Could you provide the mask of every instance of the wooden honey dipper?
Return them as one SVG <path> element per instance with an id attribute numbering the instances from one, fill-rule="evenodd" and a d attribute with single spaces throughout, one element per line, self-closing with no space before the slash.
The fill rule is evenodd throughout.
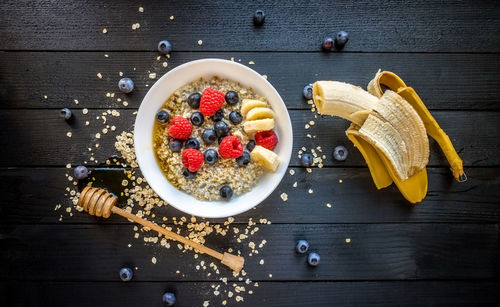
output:
<path id="1" fill-rule="evenodd" d="M 220 260 L 222 264 L 227 266 L 237 273 L 239 273 L 243 267 L 244 263 L 244 257 L 233 255 L 226 252 L 222 254 L 203 245 L 199 244 L 149 221 L 143 219 L 116 206 L 118 199 L 113 195 L 107 192 L 106 190 L 97 188 L 85 187 L 81 193 L 78 201 L 78 205 L 91 215 L 107 218 L 113 213 L 120 215 L 146 227 L 156 231 L 161 234 L 174 240 L 192 247 L 197 250 Z"/>

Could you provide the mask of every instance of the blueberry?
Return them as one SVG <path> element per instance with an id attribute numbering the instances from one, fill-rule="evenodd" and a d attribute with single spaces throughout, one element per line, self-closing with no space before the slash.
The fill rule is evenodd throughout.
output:
<path id="1" fill-rule="evenodd" d="M 224 117 L 224 113 L 222 109 L 220 109 L 212 116 L 212 120 L 216 122 L 221 121 Z"/>
<path id="2" fill-rule="evenodd" d="M 202 125 L 204 121 L 204 117 L 201 112 L 193 112 L 190 118 L 192 124 L 196 126 L 200 126 Z"/>
<path id="3" fill-rule="evenodd" d="M 309 100 L 313 99 L 313 89 L 311 84 L 309 84 L 305 86 L 303 90 L 303 95 L 305 99 Z"/>
<path id="4" fill-rule="evenodd" d="M 124 93 L 129 93 L 133 91 L 134 87 L 134 83 L 132 79 L 128 78 L 123 78 L 119 80 L 118 85 L 120 91 Z"/>
<path id="5" fill-rule="evenodd" d="M 133 276 L 133 272 L 132 269 L 125 267 L 126 268 L 121 268 L 119 274 L 122 281 L 126 282 L 131 280 Z"/>
<path id="6" fill-rule="evenodd" d="M 219 121 L 214 124 L 214 129 L 216 132 L 218 136 L 225 136 L 227 135 L 229 130 L 229 126 L 223 121 Z"/>
<path id="7" fill-rule="evenodd" d="M 66 120 L 70 119 L 72 115 L 72 113 L 70 109 L 68 108 L 64 108 L 60 110 L 60 114 L 59 114 L 61 118 L 64 118 Z"/>
<path id="8" fill-rule="evenodd" d="M 335 43 L 335 48 L 339 50 L 344 48 L 345 45 L 348 41 L 349 40 L 348 33 L 344 31 L 339 31 L 341 32 L 338 32 L 335 38 L 334 45 Z"/>
<path id="9" fill-rule="evenodd" d="M 307 252 L 309 248 L 309 243 L 305 240 L 300 240 L 297 242 L 296 249 L 297 252 L 302 254 Z"/>
<path id="10" fill-rule="evenodd" d="M 206 163 L 210 165 L 215 164 L 218 160 L 218 152 L 213 149 L 209 149 L 204 152 L 204 159 Z"/>
<path id="11" fill-rule="evenodd" d="M 181 141 L 177 139 L 171 139 L 169 143 L 169 148 L 170 148 L 172 152 L 180 152 L 182 148 L 183 144 L 182 141 Z"/>
<path id="12" fill-rule="evenodd" d="M 241 157 L 236 158 L 236 161 L 239 166 L 247 166 L 249 164 L 250 160 L 250 156 L 249 152 L 245 151 L 244 151 Z"/>
<path id="13" fill-rule="evenodd" d="M 157 47 L 159 52 L 163 54 L 167 54 L 171 52 L 172 50 L 172 45 L 169 41 L 165 40 L 163 40 L 158 43 L 158 47 Z"/>
<path id="14" fill-rule="evenodd" d="M 338 161 L 345 161 L 348 155 L 348 150 L 343 146 L 338 146 L 334 148 L 333 155 L 334 159 Z"/>
<path id="15" fill-rule="evenodd" d="M 237 124 L 241 123 L 242 119 L 242 116 L 240 112 L 238 111 L 233 111 L 229 114 L 229 118 L 230 120 L 233 124 Z"/>
<path id="16" fill-rule="evenodd" d="M 312 252 L 308 255 L 308 259 L 307 260 L 309 265 L 313 266 L 317 266 L 320 262 L 320 255 L 314 252 Z"/>
<path id="17" fill-rule="evenodd" d="M 185 146 L 183 146 L 187 149 L 191 148 L 198 149 L 200 148 L 200 142 L 195 138 L 190 138 L 185 142 Z"/>
<path id="18" fill-rule="evenodd" d="M 250 152 L 252 152 L 256 145 L 255 141 L 254 140 L 250 140 L 246 146 L 247 150 Z"/>
<path id="19" fill-rule="evenodd" d="M 233 91 L 228 91 L 225 95 L 225 99 L 226 103 L 230 105 L 234 105 L 239 102 L 239 97 L 237 92 Z"/>
<path id="20" fill-rule="evenodd" d="M 167 292 L 163 294 L 162 299 L 163 303 L 164 303 L 168 306 L 173 306 L 176 302 L 176 298 L 174 293 Z"/>
<path id="21" fill-rule="evenodd" d="M 322 49 L 325 51 L 330 51 L 333 47 L 334 41 L 331 37 L 327 37 L 323 40 L 322 45 Z"/>
<path id="22" fill-rule="evenodd" d="M 76 166 L 74 170 L 74 175 L 77 180 L 79 180 L 84 179 L 88 177 L 88 169 L 84 166 Z"/>
<path id="23" fill-rule="evenodd" d="M 207 129 L 202 132 L 202 137 L 203 141 L 207 144 L 211 144 L 217 140 L 217 135 L 215 130 L 211 129 Z"/>
<path id="24" fill-rule="evenodd" d="M 301 164 L 306 167 L 308 167 L 312 166 L 313 162 L 313 157 L 312 155 L 308 153 L 303 153 L 301 157 Z"/>
<path id="25" fill-rule="evenodd" d="M 253 16 L 253 22 L 255 26 L 262 26 L 265 20 L 265 14 L 263 10 L 257 9 L 259 10 L 256 10 Z"/>
<path id="26" fill-rule="evenodd" d="M 167 123 L 169 119 L 169 115 L 168 111 L 164 110 L 160 110 L 156 115 L 156 119 L 158 123 L 163 124 Z"/>
<path id="27" fill-rule="evenodd" d="M 185 168 L 182 173 L 185 178 L 189 180 L 194 178 L 195 177 L 197 173 L 196 172 L 192 172 Z"/>
<path id="28" fill-rule="evenodd" d="M 218 144 L 220 145 L 222 141 L 226 136 L 227 135 L 222 135 L 224 136 L 220 136 L 218 139 Z"/>
<path id="29" fill-rule="evenodd" d="M 200 93 L 192 93 L 192 94 L 188 96 L 187 102 L 190 107 L 195 109 L 199 108 L 200 105 L 201 95 Z"/>
<path id="30" fill-rule="evenodd" d="M 231 186 L 225 185 L 221 187 L 219 193 L 221 197 L 225 200 L 229 200 L 232 197 L 233 193 Z"/>

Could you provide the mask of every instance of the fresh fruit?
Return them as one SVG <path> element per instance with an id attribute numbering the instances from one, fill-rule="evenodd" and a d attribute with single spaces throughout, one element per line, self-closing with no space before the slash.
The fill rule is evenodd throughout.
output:
<path id="1" fill-rule="evenodd" d="M 265 131 L 259 132 L 255 134 L 255 140 L 256 144 L 261 146 L 269 150 L 273 150 L 277 144 L 278 140 L 277 136 L 273 130 L 269 130 L 271 131 Z"/>
<path id="2" fill-rule="evenodd" d="M 345 147 L 340 145 L 341 146 L 337 146 L 334 148 L 333 155 L 334 159 L 338 161 L 345 161 L 348 155 L 348 151 Z"/>
<path id="3" fill-rule="evenodd" d="M 216 132 L 218 136 L 224 136 L 228 134 L 229 130 L 229 126 L 223 121 L 219 121 L 214 124 L 214 129 Z"/>
<path id="4" fill-rule="evenodd" d="M 189 180 L 192 179 L 196 176 L 197 172 L 192 172 L 185 168 L 182 173 L 186 180 L 187 179 Z"/>
<path id="5" fill-rule="evenodd" d="M 212 117 L 212 119 L 214 122 L 221 121 L 224 117 L 224 113 L 222 109 L 219 109 Z"/>
<path id="6" fill-rule="evenodd" d="M 244 151 L 242 155 L 240 157 L 236 158 L 236 161 L 239 166 L 247 166 L 249 164 L 250 160 L 250 156 L 249 152 L 245 151 Z"/>
<path id="7" fill-rule="evenodd" d="M 270 108 L 266 107 L 258 107 L 251 109 L 246 115 L 246 120 L 249 121 L 264 119 L 268 118 L 270 119 L 274 118 L 274 113 Z"/>
<path id="8" fill-rule="evenodd" d="M 225 159 L 236 158 L 242 156 L 243 152 L 243 146 L 241 142 L 237 137 L 233 136 L 227 136 L 220 143 L 218 151 L 220 156 Z"/>
<path id="9" fill-rule="evenodd" d="M 191 148 L 198 149 L 199 149 L 200 145 L 200 142 L 195 138 L 189 138 L 185 143 L 184 147 L 187 149 Z"/>
<path id="10" fill-rule="evenodd" d="M 257 9 L 259 10 L 256 10 L 253 16 L 253 22 L 255 26 L 261 26 L 264 24 L 265 18 L 265 13 L 263 10 Z"/>
<path id="11" fill-rule="evenodd" d="M 191 148 L 187 148 L 189 149 L 184 149 L 182 153 L 182 162 L 185 168 L 189 170 L 191 172 L 195 172 L 199 169 L 200 169 L 203 164 L 204 158 L 203 154 L 199 150 Z"/>
<path id="12" fill-rule="evenodd" d="M 157 48 L 159 52 L 163 54 L 167 54 L 171 52 L 172 50 L 172 45 L 169 41 L 165 40 L 163 40 L 158 43 L 158 47 Z"/>
<path id="13" fill-rule="evenodd" d="M 223 198 L 225 200 L 229 200 L 232 196 L 233 195 L 233 191 L 231 187 L 227 185 L 225 185 L 221 187 L 219 193 L 222 199 Z"/>
<path id="14" fill-rule="evenodd" d="M 299 240 L 296 245 L 296 250 L 297 252 L 302 254 L 307 252 L 309 248 L 309 243 L 305 240 Z"/>
<path id="15" fill-rule="evenodd" d="M 256 161 L 262 165 L 267 169 L 273 172 L 275 172 L 278 167 L 280 163 L 280 160 L 278 155 L 272 151 L 269 150 L 261 146 L 257 145 L 250 154 L 252 160 Z"/>
<path id="16" fill-rule="evenodd" d="M 163 124 L 167 123 L 169 118 L 169 114 L 168 111 L 164 110 L 160 110 L 156 115 L 156 119 L 158 123 Z"/>
<path id="17" fill-rule="evenodd" d="M 211 144 L 217 140 L 217 134 L 215 130 L 211 129 L 207 129 L 202 132 L 202 137 L 203 141 L 207 144 Z"/>
<path id="18" fill-rule="evenodd" d="M 87 167 L 83 166 L 76 166 L 74 170 L 74 175 L 77 180 L 79 180 L 87 178 L 88 176 L 89 171 L 88 171 Z"/>
<path id="19" fill-rule="evenodd" d="M 322 48 L 324 51 L 328 51 L 332 50 L 332 49 L 334 45 L 334 41 L 331 37 L 327 37 L 323 40 L 322 44 Z"/>
<path id="20" fill-rule="evenodd" d="M 303 90 L 303 95 L 305 99 L 309 100 L 313 99 L 313 91 L 312 84 L 309 84 L 305 86 Z"/>
<path id="21" fill-rule="evenodd" d="M 190 122 L 186 119 L 181 116 L 176 116 L 171 120 L 171 124 L 168 129 L 168 134 L 172 137 L 178 139 L 186 139 L 191 135 L 192 131 L 192 127 Z"/>
<path id="22" fill-rule="evenodd" d="M 249 152 L 252 152 L 256 145 L 256 142 L 254 140 L 250 140 L 247 144 L 246 147 Z"/>
<path id="23" fill-rule="evenodd" d="M 170 292 L 167 292 L 163 294 L 162 299 L 163 303 L 164 303 L 168 306 L 172 306 L 176 303 L 176 299 L 175 294 Z"/>
<path id="24" fill-rule="evenodd" d="M 200 105 L 201 95 L 200 93 L 193 93 L 189 95 L 187 101 L 188 104 L 191 108 L 198 109 Z"/>
<path id="25" fill-rule="evenodd" d="M 266 102 L 259 100 L 244 99 L 242 102 L 241 109 L 240 111 L 243 116 L 246 117 L 246 114 L 252 109 L 258 107 L 265 107 L 267 106 Z"/>
<path id="26" fill-rule="evenodd" d="M 226 103 L 230 105 L 234 105 L 239 102 L 239 96 L 237 92 L 233 91 L 228 91 L 225 95 L 225 99 Z"/>
<path id="27" fill-rule="evenodd" d="M 243 125 L 244 129 L 246 133 L 256 133 L 256 132 L 272 130 L 274 128 L 275 122 L 274 124 L 274 119 L 266 118 L 268 119 L 263 119 L 250 121 L 246 121 Z"/>
<path id="28" fill-rule="evenodd" d="M 218 144 L 220 145 L 222 141 L 227 135 L 223 135 L 223 136 L 218 137 Z"/>
<path id="29" fill-rule="evenodd" d="M 313 162 L 313 156 L 311 154 L 307 153 L 303 153 L 301 156 L 301 162 L 302 166 L 308 167 L 312 166 Z"/>
<path id="30" fill-rule="evenodd" d="M 241 123 L 242 119 L 242 116 L 240 112 L 236 111 L 232 111 L 229 115 L 229 117 L 230 121 L 234 124 L 238 124 Z"/>
<path id="31" fill-rule="evenodd" d="M 61 118 L 64 118 L 66 120 L 70 119 L 72 115 L 72 113 L 70 109 L 68 108 L 64 108 L 62 109 L 61 109 L 59 114 Z"/>
<path id="32" fill-rule="evenodd" d="M 218 152 L 213 149 L 209 149 L 204 152 L 204 159 L 206 163 L 210 165 L 215 164 L 218 160 Z"/>
<path id="33" fill-rule="evenodd" d="M 182 148 L 183 144 L 181 140 L 171 138 L 169 142 L 169 148 L 170 148 L 172 152 L 180 152 Z"/>
<path id="34" fill-rule="evenodd" d="M 312 252 L 308 255 L 308 259 L 307 260 L 309 265 L 313 266 L 317 266 L 320 262 L 320 255 L 314 252 Z"/>
<path id="35" fill-rule="evenodd" d="M 119 274 L 122 281 L 126 282 L 131 280 L 133 276 L 133 270 L 127 267 L 123 268 L 121 268 Z"/>
<path id="36" fill-rule="evenodd" d="M 132 79 L 130 78 L 123 78 L 119 80 L 118 85 L 120 91 L 124 93 L 129 93 L 133 91 L 134 87 L 134 83 Z"/>
<path id="37" fill-rule="evenodd" d="M 204 121 L 204 117 L 201 112 L 193 112 L 190 118 L 192 124 L 196 126 L 200 126 L 202 125 Z"/>
<path id="38" fill-rule="evenodd" d="M 222 92 L 215 90 L 211 88 L 208 88 L 203 91 L 200 102 L 200 106 L 199 108 L 201 112 L 204 116 L 213 116 L 222 106 L 225 100 L 225 96 Z"/>
<path id="39" fill-rule="evenodd" d="M 343 49 L 345 45 L 348 41 L 349 40 L 348 33 L 344 31 L 339 31 L 335 37 L 334 44 L 335 48 L 339 50 Z"/>

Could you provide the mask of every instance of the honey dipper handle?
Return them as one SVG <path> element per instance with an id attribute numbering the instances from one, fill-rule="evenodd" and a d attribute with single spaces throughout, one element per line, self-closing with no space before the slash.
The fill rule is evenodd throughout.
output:
<path id="1" fill-rule="evenodd" d="M 112 208 L 112 212 L 135 222 L 158 232 L 174 240 L 184 244 L 190 246 L 199 251 L 209 255 L 222 261 L 224 257 L 224 255 L 203 245 L 199 244 L 188 239 L 182 236 L 168 230 L 158 225 L 146 220 L 126 211 L 115 206 Z"/>

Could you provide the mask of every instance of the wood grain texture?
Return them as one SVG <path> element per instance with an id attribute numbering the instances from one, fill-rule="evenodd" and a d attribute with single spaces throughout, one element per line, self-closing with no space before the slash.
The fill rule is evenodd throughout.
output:
<path id="1" fill-rule="evenodd" d="M 248 273 L 243 277 L 256 281 L 346 280 L 457 279 L 498 279 L 500 273 L 499 229 L 497 224 L 347 224 L 339 225 L 307 224 L 259 225 L 259 232 L 237 244 L 237 234 L 232 233 L 224 237 L 212 234 L 206 238 L 206 245 L 218 250 L 239 249 L 246 260 L 244 270 Z M 191 251 L 183 253 L 173 244 L 169 250 L 157 244 L 144 243 L 142 236 L 134 240 L 133 225 L 3 225 L 0 230 L 3 235 L 0 256 L 0 280 L 116 281 L 119 268 L 126 264 L 139 267 L 133 280 L 140 281 L 187 281 L 218 280 L 226 275 L 229 280 L 236 280 L 229 271 L 219 266 L 221 275 L 216 275 L 208 265 L 213 259 L 203 254 L 195 260 Z M 320 265 L 315 268 L 308 267 L 305 256 L 296 253 L 294 249 L 297 239 L 308 239 L 313 251 L 317 251 L 322 256 Z M 264 239 L 268 242 L 257 255 L 249 256 L 249 241 L 258 244 Z M 194 268 L 203 260 L 208 270 Z M 152 263 L 152 256 L 157 258 L 157 264 Z M 260 259 L 265 259 L 264 265 L 259 264 Z M 350 237 L 350 244 L 344 241 Z"/>
<path id="2" fill-rule="evenodd" d="M 155 81 L 166 72 L 179 65 L 196 59 L 211 58 L 234 59 L 265 75 L 281 95 L 289 109 L 310 109 L 302 95 L 302 90 L 305 85 L 320 80 L 339 80 L 365 87 L 379 68 L 395 72 L 410 86 L 415 88 L 430 110 L 500 110 L 500 54 L 428 54 L 368 53 L 290 53 L 276 52 L 270 53 L 248 52 L 173 52 L 171 59 L 167 59 L 168 67 L 163 67 L 164 57 L 156 61 L 158 53 L 152 52 L 2 52 L 0 59 L 0 108 L 57 108 L 68 107 L 103 108 L 107 107 L 124 108 L 123 104 L 116 101 L 117 97 L 128 102 L 127 108 L 138 108 L 146 92 Z M 118 91 L 119 71 L 135 81 L 135 91 L 128 95 L 122 94 Z M 153 80 L 148 77 L 149 72 L 157 72 L 157 78 Z M 114 99 L 106 97 L 106 93 L 117 92 Z M 97 79 L 96 74 L 101 73 L 104 79 Z M 74 98 L 79 101 L 78 107 L 74 103 Z M 255 65 L 248 65 L 249 61 L 254 61 Z M 49 99 L 42 99 L 45 94 Z"/>
<path id="3" fill-rule="evenodd" d="M 244 302 L 235 303 L 235 296 L 231 299 L 227 299 L 227 294 L 223 292 L 218 296 L 213 295 L 211 285 L 217 285 L 221 283 L 205 282 L 136 282 L 123 283 L 119 282 L 46 282 L 42 283 L 25 281 L 18 282 L 0 282 L 0 303 L 4 306 L 38 306 L 42 301 L 45 305 L 56 306 L 67 306 L 69 297 L 71 297 L 71 306 L 90 306 L 98 304 L 104 306 L 165 306 L 161 301 L 161 295 L 166 291 L 173 291 L 176 295 L 177 301 L 175 306 L 201 306 L 205 300 L 210 300 L 210 306 L 219 306 L 224 299 L 228 300 L 227 306 L 337 306 L 341 305 L 360 306 L 370 305 L 379 306 L 395 305 L 402 306 L 419 306 L 423 305 L 442 306 L 470 306 L 495 305 L 500 299 L 497 289 L 500 287 L 500 283 L 492 281 L 451 281 L 367 282 L 260 282 L 253 295 L 243 294 Z"/>
<path id="4" fill-rule="evenodd" d="M 92 152 L 99 163 L 103 163 L 108 158 L 117 153 L 114 147 L 115 135 L 125 131 L 131 131 L 135 120 L 134 109 L 120 110 L 120 117 L 114 117 L 108 114 L 106 124 L 103 124 L 102 114 L 107 109 L 91 110 L 85 116 L 81 110 L 74 109 L 75 119 L 69 124 L 59 117 L 59 110 L 36 110 L 5 110 L 0 113 L 0 147 L 8 149 L 0 157 L 0 166 L 64 166 L 68 163 L 77 165 L 89 160 Z M 441 128 L 446 131 L 467 167 L 500 165 L 500 140 L 497 136 L 500 119 L 497 112 L 469 112 L 435 111 L 433 113 Z M 303 147 L 309 149 L 321 146 L 326 157 L 324 166 L 366 166 L 361 155 L 348 140 L 344 133 L 350 123 L 342 119 L 332 117 L 314 118 L 314 113 L 291 109 L 290 115 L 294 132 L 294 140 L 291 166 L 300 166 L 298 151 Z M 435 142 L 430 139 L 430 166 L 449 166 Z M 337 162 L 332 157 L 332 150 L 339 145 L 345 145 L 349 151 L 349 158 L 344 162 Z M 116 125 L 116 130 L 103 135 L 102 128 Z M 303 127 L 313 119 L 316 124 L 307 130 Z M 72 138 L 67 137 L 67 132 L 72 132 Z M 84 121 L 89 121 L 90 125 L 86 126 Z M 101 138 L 95 138 L 98 132 Z M 99 149 L 94 147 L 99 143 Z M 311 138 L 306 137 L 309 133 Z"/>
<path id="5" fill-rule="evenodd" d="M 429 193 L 423 202 L 415 206 L 407 203 L 394 186 L 381 190 L 376 190 L 367 169 L 354 168 L 316 169 L 311 174 L 302 169 L 296 168 L 293 176 L 287 173 L 278 188 L 262 203 L 253 210 L 248 211 L 235 217 L 235 223 L 248 223 L 249 218 L 256 220 L 266 218 L 275 223 L 417 223 L 425 222 L 448 223 L 472 222 L 481 223 L 500 223 L 500 215 L 498 201 L 500 194 L 500 176 L 495 168 L 475 168 L 467 170 L 468 182 L 460 184 L 454 181 L 447 168 L 429 168 Z M 66 172 L 71 175 L 72 170 L 57 168 L 39 168 L 35 169 L 0 169 L 0 196 L 0 224 L 35 224 L 68 223 L 103 224 L 116 223 L 129 224 L 125 219 L 113 216 L 106 220 L 73 211 L 74 216 L 70 217 L 64 210 L 71 205 L 65 190 L 67 186 L 72 186 L 65 177 Z M 120 175 L 124 174 L 122 170 L 101 170 L 91 175 L 97 180 L 94 186 L 106 188 L 117 195 L 122 191 Z M 152 211 L 157 217 L 155 221 L 160 222 L 162 216 L 179 218 L 186 215 L 169 205 Z M 284 202 L 280 197 L 281 193 L 287 193 L 288 201 Z M 224 219 L 208 219 L 212 222 L 222 222 Z M 61 204 L 62 208 L 54 212 L 56 204 Z M 315 192 L 312 194 L 307 193 L 310 188 Z M 326 203 L 331 203 L 332 208 L 327 208 Z M 297 181 L 297 188 L 292 187 Z M 58 222 L 62 214 L 63 220 Z"/>
<path id="6" fill-rule="evenodd" d="M 177 51 L 319 51 L 321 42 L 325 36 L 331 36 L 341 29 L 350 32 L 350 39 L 345 51 L 458 52 L 500 52 L 500 14 L 494 1 L 391 1 L 375 2 L 367 0 L 353 2 L 345 0 L 332 2 L 325 0 L 303 2 L 298 0 L 283 2 L 278 5 L 264 1 L 242 3 L 229 1 L 157 1 L 145 3 L 136 0 L 119 3 L 108 1 L 82 1 L 71 3 L 64 1 L 3 1 L 1 20 L 3 24 L 0 34 L 2 38 L 1 50 L 155 50 L 159 39 L 169 39 Z M 266 22 L 262 28 L 255 28 L 252 24 L 252 15 L 258 7 L 266 12 Z M 135 23 L 140 23 L 140 28 L 134 31 L 130 26 Z M 138 8 L 142 5 L 145 13 L 139 13 Z M 102 34 L 102 28 L 107 28 L 108 34 Z M 203 40 L 202 47 L 197 44 L 197 40 Z M 170 21 L 169 16 L 176 16 Z"/>

